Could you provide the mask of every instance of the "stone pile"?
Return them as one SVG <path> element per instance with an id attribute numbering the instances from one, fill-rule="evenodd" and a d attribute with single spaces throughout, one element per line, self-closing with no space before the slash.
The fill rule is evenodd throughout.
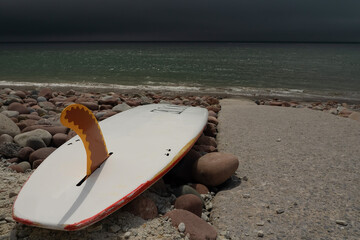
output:
<path id="1" fill-rule="evenodd" d="M 218 98 L 207 96 L 162 96 L 154 93 L 138 94 L 100 93 L 84 93 L 71 90 L 66 92 L 54 91 L 48 88 L 38 90 L 24 91 L 9 89 L 0 89 L 0 156 L 9 168 L 20 173 L 29 173 L 38 167 L 53 151 L 75 135 L 73 131 L 61 125 L 59 120 L 62 109 L 67 106 L 74 103 L 80 103 L 92 110 L 99 122 L 115 114 L 140 105 L 155 103 L 169 103 L 179 105 L 207 107 L 209 113 L 208 122 L 202 135 L 184 158 L 167 174 L 147 191 L 125 206 L 123 210 L 129 212 L 146 220 L 156 219 L 160 216 L 165 216 L 165 221 L 171 222 L 183 239 L 216 239 L 217 233 L 210 223 L 212 205 L 211 201 L 218 189 L 216 187 L 222 184 L 232 176 L 238 167 L 238 159 L 230 154 L 218 152 L 216 139 L 218 122 L 217 116 L 221 108 Z M 125 238 L 126 233 L 119 230 L 118 234 Z M 30 232 L 25 238 L 30 236 L 32 231 L 26 230 Z M 21 229 L 28 229 L 25 225 Z"/>
<path id="2" fill-rule="evenodd" d="M 356 104 L 340 103 L 336 101 L 318 102 L 306 102 L 288 101 L 284 101 L 277 99 L 262 99 L 260 100 L 255 100 L 255 104 L 262 105 L 277 106 L 284 107 L 303 108 L 307 108 L 315 110 L 327 112 L 336 115 L 343 117 L 352 119 L 360 122 L 360 104 Z"/>

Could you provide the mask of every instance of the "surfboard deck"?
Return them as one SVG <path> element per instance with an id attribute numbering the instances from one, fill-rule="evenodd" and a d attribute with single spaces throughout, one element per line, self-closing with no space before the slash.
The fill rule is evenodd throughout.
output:
<path id="1" fill-rule="evenodd" d="M 202 108 L 162 104 L 152 104 L 134 108 L 115 115 L 99 123 L 110 155 L 80 186 L 76 186 L 84 176 L 86 165 L 86 152 L 79 136 L 75 136 L 52 153 L 29 178 L 18 195 L 13 206 L 13 218 L 17 221 L 29 225 L 52 229 L 72 231 L 82 229 L 104 218 L 126 204 L 144 191 L 157 181 L 177 163 L 191 148 L 201 134 L 207 122 L 208 111 Z"/>

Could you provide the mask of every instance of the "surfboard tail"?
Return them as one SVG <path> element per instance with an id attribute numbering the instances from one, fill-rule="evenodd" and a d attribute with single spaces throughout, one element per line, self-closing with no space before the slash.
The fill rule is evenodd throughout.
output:
<path id="1" fill-rule="evenodd" d="M 75 131 L 81 139 L 85 148 L 87 156 L 87 160 L 86 175 L 82 181 L 85 181 L 87 177 L 99 167 L 109 156 L 105 141 L 100 127 L 96 118 L 92 112 L 86 107 L 80 104 L 72 104 L 65 108 L 62 112 L 60 118 L 61 123 L 65 126 Z"/>

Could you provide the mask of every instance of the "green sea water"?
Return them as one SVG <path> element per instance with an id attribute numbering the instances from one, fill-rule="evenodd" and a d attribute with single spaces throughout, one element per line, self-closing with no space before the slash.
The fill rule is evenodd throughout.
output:
<path id="1" fill-rule="evenodd" d="M 125 87 L 146 87 L 159 89 L 198 90 L 209 89 L 220 92 L 242 93 L 247 92 L 253 94 L 263 91 L 283 92 L 285 94 L 315 94 L 329 96 L 347 96 L 360 99 L 360 44 L 266 44 L 256 43 L 252 44 L 240 43 L 53 43 L 49 44 L 0 44 L 0 80 L 2 84 L 15 83 L 43 83 L 97 85 L 104 85 L 108 84 Z"/>

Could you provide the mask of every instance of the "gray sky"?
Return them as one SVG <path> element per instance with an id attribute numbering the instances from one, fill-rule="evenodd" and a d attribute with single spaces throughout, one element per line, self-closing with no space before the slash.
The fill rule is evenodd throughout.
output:
<path id="1" fill-rule="evenodd" d="M 0 0 L 0 41 L 293 41 L 360 42 L 360 0 L 30 0 Z"/>

